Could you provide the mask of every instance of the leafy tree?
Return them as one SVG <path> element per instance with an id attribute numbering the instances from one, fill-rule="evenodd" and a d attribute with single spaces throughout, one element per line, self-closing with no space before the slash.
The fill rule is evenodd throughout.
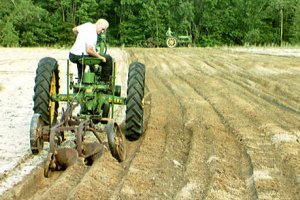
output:
<path id="1" fill-rule="evenodd" d="M 95 17 L 97 13 L 97 4 L 95 0 L 83 0 L 76 13 L 76 17 L 80 20 L 78 22 L 79 24 L 87 22 L 94 22 L 96 20 Z"/>
<path id="2" fill-rule="evenodd" d="M 295 14 L 293 22 L 292 35 L 292 42 L 295 44 L 300 44 L 300 2 L 299 0 L 295 8 Z"/>
<path id="3" fill-rule="evenodd" d="M 207 45 L 212 46 L 210 45 L 233 44 L 241 44 L 242 33 L 239 28 L 240 28 L 240 18 L 238 17 L 239 11 L 238 13 L 238 8 L 236 5 L 240 0 L 224 1 L 209 0 L 205 0 L 201 2 L 203 7 L 202 20 L 201 18 L 202 24 L 202 34 L 201 41 L 202 45 Z"/>
<path id="4" fill-rule="evenodd" d="M 179 5 L 178 8 L 174 7 L 172 7 L 176 9 L 172 12 L 177 14 L 175 15 L 174 16 L 174 21 L 177 22 L 177 26 L 176 28 L 178 33 L 183 34 L 190 34 L 191 32 L 191 27 L 193 23 L 194 19 L 194 8 L 193 4 L 189 1 L 185 1 L 179 0 L 178 5 Z"/>
<path id="5" fill-rule="evenodd" d="M 35 22 L 40 20 L 40 9 L 34 6 L 30 0 L 24 0 L 22 1 L 12 1 L 9 5 L 4 11 L 2 24 L 3 28 L 1 32 L 1 44 L 5 46 L 11 46 L 9 45 L 17 46 L 27 39 L 33 42 L 29 42 L 28 45 L 32 45 L 36 44 L 34 40 L 38 41 L 38 37 L 34 36 L 33 31 L 31 29 Z M 25 38 L 31 34 L 30 38 Z M 27 30 L 30 33 L 26 34 Z"/>
<path id="6" fill-rule="evenodd" d="M 275 29 L 277 34 L 276 37 L 276 43 L 281 44 L 285 41 L 288 42 L 289 40 L 289 36 L 290 32 L 289 30 L 291 25 L 290 21 L 294 14 L 294 9 L 296 5 L 297 1 L 298 0 L 273 0 L 269 1 L 269 7 L 271 8 L 272 12 L 273 13 L 269 13 L 272 18 L 272 19 L 268 19 L 271 21 L 272 20 L 273 24 L 273 29 Z"/>
<path id="7" fill-rule="evenodd" d="M 18 46 L 19 42 L 18 32 L 15 29 L 12 23 L 11 22 L 7 22 L 3 28 L 1 32 L 1 43 L 3 46 L 10 47 L 14 47 Z"/>
<path id="8" fill-rule="evenodd" d="M 11 45 L 12 41 L 14 43 L 13 40 L 18 41 L 18 34 L 14 27 L 12 23 L 7 23 L 8 18 L 11 12 L 14 8 L 14 5 L 12 1 L 10 0 L 1 0 L 0 3 L 0 45 L 6 46 L 7 45 Z M 12 45 L 17 45 L 15 44 Z"/>
<path id="9" fill-rule="evenodd" d="M 243 19 L 244 29 L 244 36 L 243 43 L 250 44 L 257 44 L 261 43 L 262 37 L 261 39 L 262 32 L 261 30 L 264 25 L 264 22 L 260 19 L 264 19 L 269 14 L 265 15 L 265 9 L 267 6 L 268 1 L 260 0 L 256 0 L 258 1 L 244 1 L 244 3 L 242 6 L 242 10 L 245 14 Z"/>
<path id="10" fill-rule="evenodd" d="M 163 41 L 158 38 L 165 38 L 161 36 L 163 35 L 165 31 L 164 25 L 162 21 L 161 13 L 159 11 L 158 6 L 158 1 L 151 0 L 146 3 L 143 4 L 140 14 L 141 15 L 140 19 L 141 19 L 144 35 L 143 41 L 140 42 L 145 44 L 143 45 L 146 46 L 151 47 L 160 46 L 162 42 Z"/>
<path id="11" fill-rule="evenodd" d="M 299 43 L 300 0 L 272 0 L 268 1 L 262 0 L 251 1 L 237 0 L 46 0 L 0 0 L 0 45 L 28 46 L 49 45 L 70 45 L 73 41 L 72 27 L 85 22 L 94 22 L 99 18 L 106 18 L 111 23 L 108 32 L 109 43 L 115 45 L 125 44 L 129 46 L 142 46 L 147 47 L 164 46 L 166 29 L 170 28 L 179 35 L 192 34 L 194 43 L 202 46 L 225 45 L 262 44 L 280 44 L 286 42 Z"/>
<path id="12" fill-rule="evenodd" d="M 110 26 L 107 33 L 108 37 L 107 40 L 110 44 L 115 45 L 119 45 L 121 44 L 120 39 L 120 28 L 122 13 L 121 1 L 119 0 L 98 0 L 98 9 L 97 14 L 95 18 L 97 19 L 101 18 L 105 18 L 108 19 Z"/>
<path id="13" fill-rule="evenodd" d="M 120 41 L 122 44 L 137 45 L 141 45 L 142 42 L 146 40 L 144 35 L 143 28 L 141 25 L 140 14 L 141 9 L 139 9 L 143 6 L 143 2 L 138 0 L 121 0 L 121 4 L 120 23 L 119 29 L 120 27 Z"/>

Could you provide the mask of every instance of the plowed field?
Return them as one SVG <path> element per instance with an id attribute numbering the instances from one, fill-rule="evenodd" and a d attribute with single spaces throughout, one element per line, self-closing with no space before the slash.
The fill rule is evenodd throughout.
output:
<path id="1" fill-rule="evenodd" d="M 292 200 L 300 198 L 300 54 L 300 50 L 289 51 L 284 49 L 260 50 L 260 54 L 244 49 L 191 48 L 161 49 L 110 49 L 108 53 L 115 57 L 118 69 L 117 82 L 122 85 L 122 95 L 126 95 L 126 86 L 128 67 L 131 62 L 138 60 L 146 65 L 144 118 L 145 124 L 145 133 L 137 142 L 126 141 L 127 157 L 121 164 L 113 158 L 108 150 L 91 166 L 85 166 L 80 158 L 76 164 L 66 170 L 52 173 L 49 179 L 43 177 L 43 165 L 48 149 L 47 144 L 42 153 L 36 156 L 31 155 L 29 145 L 29 130 L 33 104 L 32 100 L 35 72 L 39 59 L 45 56 L 55 57 L 60 65 L 61 89 L 64 94 L 67 50 L 51 49 L 1 49 L 0 57 L 0 144 L 0 199 L 154 199 L 269 199 Z M 124 125 L 124 107 L 119 107 L 117 111 L 119 124 Z M 73 69 L 76 73 L 76 66 L 72 64 Z"/>

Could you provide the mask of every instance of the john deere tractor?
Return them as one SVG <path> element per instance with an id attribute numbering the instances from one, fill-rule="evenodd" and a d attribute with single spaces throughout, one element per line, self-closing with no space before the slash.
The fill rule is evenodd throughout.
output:
<path id="1" fill-rule="evenodd" d="M 179 45 L 180 44 L 187 44 L 188 47 L 191 47 L 192 43 L 192 36 L 187 34 L 185 35 L 177 35 L 177 36 L 171 31 L 170 27 L 169 27 L 166 33 L 166 43 L 167 47 L 172 48 L 173 48 Z"/>
<path id="2" fill-rule="evenodd" d="M 93 57 L 85 57 L 81 59 L 80 63 L 94 69 L 83 73 L 82 81 L 74 82 L 74 78 L 69 69 L 69 63 L 67 60 L 67 91 L 64 95 L 59 93 L 59 68 L 57 60 L 51 57 L 45 57 L 40 60 L 37 67 L 35 81 L 33 101 L 34 101 L 33 114 L 30 127 L 30 147 L 33 154 L 37 154 L 42 151 L 45 142 L 49 142 L 50 147 L 44 169 L 44 174 L 47 178 L 51 171 L 66 167 L 74 163 L 74 157 L 81 156 L 89 163 L 103 150 L 102 146 L 107 144 L 112 156 L 120 162 L 125 159 L 125 138 L 129 140 L 137 140 L 143 133 L 143 105 L 145 77 L 145 66 L 139 62 L 134 62 L 129 65 L 127 85 L 127 97 L 121 97 L 121 86 L 115 84 L 117 67 L 113 58 L 112 72 L 109 82 L 103 81 L 101 74 L 101 60 Z M 116 121 L 114 112 L 116 104 L 126 106 L 125 132 L 125 137 Z M 84 141 L 87 133 L 91 133 L 98 139 L 91 146 Z M 100 39 L 99 48 L 101 53 L 105 53 L 107 48 L 104 40 Z M 65 102 L 66 106 L 61 109 L 61 116 L 58 116 L 58 109 L 61 102 Z M 107 138 L 107 142 L 103 142 L 103 137 L 99 137 L 101 133 L 106 133 Z M 80 112 L 75 113 L 74 111 L 77 106 Z M 70 146 L 64 144 L 68 141 Z"/>

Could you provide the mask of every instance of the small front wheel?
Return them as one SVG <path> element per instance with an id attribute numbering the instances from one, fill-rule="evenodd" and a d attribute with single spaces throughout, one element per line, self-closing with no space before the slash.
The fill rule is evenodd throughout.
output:
<path id="1" fill-rule="evenodd" d="M 115 158 L 120 162 L 124 161 L 126 156 L 125 145 L 124 141 L 124 136 L 122 133 L 120 128 L 117 123 L 112 122 L 114 121 L 109 121 L 106 128 L 107 135 L 109 148 L 113 157 Z"/>
<path id="2" fill-rule="evenodd" d="M 31 120 L 30 129 L 30 146 L 32 153 L 32 154 L 36 154 L 40 153 L 43 149 L 44 140 L 43 139 L 43 133 L 42 129 L 44 124 L 40 114 L 36 113 L 35 113 L 32 118 Z"/>

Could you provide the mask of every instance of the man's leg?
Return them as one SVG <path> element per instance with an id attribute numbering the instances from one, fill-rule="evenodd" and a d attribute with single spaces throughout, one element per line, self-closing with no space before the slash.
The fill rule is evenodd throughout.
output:
<path id="1" fill-rule="evenodd" d="M 79 63 L 79 59 L 83 57 L 81 56 L 75 55 L 71 53 L 70 52 L 69 57 L 70 61 L 77 64 L 77 70 L 78 78 L 78 82 L 81 82 L 82 76 L 83 73 L 85 69 L 83 65 Z"/>
<path id="2" fill-rule="evenodd" d="M 110 78 L 110 77 L 112 74 L 112 57 L 110 55 L 106 54 L 104 55 L 100 55 L 106 58 L 106 62 L 101 62 L 100 66 L 101 65 L 102 66 L 101 79 L 102 80 L 106 82 L 109 82 Z"/>
<path id="3" fill-rule="evenodd" d="M 78 62 L 77 63 L 78 77 L 78 83 L 80 83 L 82 78 L 82 75 L 85 69 L 85 66 L 84 66 Z"/>

